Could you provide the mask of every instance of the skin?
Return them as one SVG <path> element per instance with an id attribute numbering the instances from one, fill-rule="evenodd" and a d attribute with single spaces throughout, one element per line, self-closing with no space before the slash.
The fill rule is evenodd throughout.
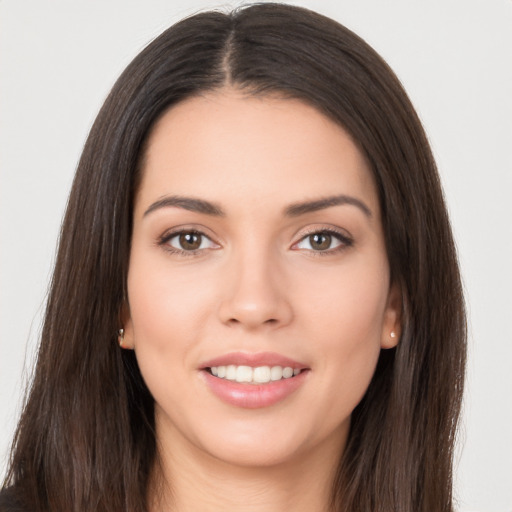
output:
<path id="1" fill-rule="evenodd" d="M 381 348 L 393 347 L 400 335 L 400 292 L 391 285 L 376 188 L 365 158 L 344 130 L 313 108 L 297 100 L 274 97 L 255 98 L 232 89 L 225 89 L 176 104 L 160 119 L 151 134 L 144 163 L 142 182 L 135 201 L 133 236 L 128 279 L 128 303 L 124 320 L 124 347 L 134 349 L 143 376 L 154 398 L 160 462 L 154 482 L 163 482 L 159 498 L 152 501 L 152 510 L 164 510 L 169 503 L 178 511 L 233 509 L 238 511 L 327 510 L 332 478 L 347 439 L 351 414 L 369 386 Z M 211 392 L 200 369 L 203 362 L 233 352 L 274 352 L 304 363 L 309 370 L 298 390 L 272 406 L 252 409 L 227 404 Z M 161 200 L 176 195 L 209 201 L 224 211 L 222 217 L 161 204 Z M 291 205 L 333 196 L 346 195 L 362 204 L 341 204 L 291 216 L 285 212 Z M 177 235 L 168 235 L 175 228 L 204 233 L 199 250 L 187 252 Z M 320 246 L 309 235 L 334 229 L 338 234 Z"/>

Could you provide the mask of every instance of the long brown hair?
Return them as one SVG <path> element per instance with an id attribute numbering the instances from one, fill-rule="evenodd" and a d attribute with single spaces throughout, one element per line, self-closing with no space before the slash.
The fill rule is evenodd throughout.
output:
<path id="1" fill-rule="evenodd" d="M 144 511 L 150 473 L 157 458 L 154 429 L 153 400 L 142 379 L 133 353 L 119 350 L 116 339 L 125 292 L 132 223 L 133 200 L 140 178 L 140 162 L 149 132 L 159 117 L 172 105 L 188 97 L 230 85 L 256 95 L 278 94 L 306 101 L 344 127 L 368 159 L 378 189 L 392 280 L 402 288 L 402 336 L 396 349 L 382 351 L 376 372 L 363 400 L 353 413 L 349 440 L 333 484 L 332 509 L 338 511 L 452 512 L 452 456 L 463 387 L 466 336 L 464 307 L 456 254 L 436 167 L 422 126 L 398 79 L 372 48 L 344 26 L 306 9 L 264 2 L 228 13 L 208 12 L 189 17 L 167 30 L 136 57 L 117 81 L 92 127 L 77 170 L 61 232 L 58 254 L 50 291 L 35 374 L 14 441 L 10 467 L 4 484 L 19 501 L 33 511 Z"/>

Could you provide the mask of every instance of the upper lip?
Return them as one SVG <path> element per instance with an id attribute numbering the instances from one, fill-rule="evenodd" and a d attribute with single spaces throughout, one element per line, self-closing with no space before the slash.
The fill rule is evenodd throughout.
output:
<path id="1" fill-rule="evenodd" d="M 250 353 L 244 352 L 232 352 L 214 358 L 205 362 L 200 365 L 201 369 L 228 365 L 257 367 L 262 366 L 273 366 L 290 367 L 294 369 L 304 369 L 308 367 L 307 365 L 277 353 L 269 352 Z"/>

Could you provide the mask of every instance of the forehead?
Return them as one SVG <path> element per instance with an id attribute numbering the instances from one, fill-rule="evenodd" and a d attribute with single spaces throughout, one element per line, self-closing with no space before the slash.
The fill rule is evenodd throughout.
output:
<path id="1" fill-rule="evenodd" d="M 248 96 L 234 90 L 228 89 L 188 99 L 170 108 L 157 123 L 150 135 L 144 160 L 142 181 L 138 194 L 136 208 L 146 205 L 162 196 L 174 194 L 197 196 L 230 205 L 259 206 L 264 202 L 274 205 L 338 194 L 350 194 L 365 200 L 373 211 L 378 211 L 377 197 L 372 175 L 362 154 L 343 128 L 306 103 L 293 99 Z"/>

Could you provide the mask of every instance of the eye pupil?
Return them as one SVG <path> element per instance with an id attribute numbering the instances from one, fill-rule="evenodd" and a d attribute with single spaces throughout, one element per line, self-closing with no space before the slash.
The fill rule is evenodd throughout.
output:
<path id="1" fill-rule="evenodd" d="M 331 244 L 331 239 L 332 239 L 331 235 L 323 233 L 317 233 L 310 235 L 309 239 L 311 247 L 316 250 L 326 250 L 330 248 Z"/>
<path id="2" fill-rule="evenodd" d="M 180 234 L 179 239 L 180 246 L 185 250 L 194 250 L 198 249 L 201 245 L 201 235 L 196 233 L 189 232 Z"/>

